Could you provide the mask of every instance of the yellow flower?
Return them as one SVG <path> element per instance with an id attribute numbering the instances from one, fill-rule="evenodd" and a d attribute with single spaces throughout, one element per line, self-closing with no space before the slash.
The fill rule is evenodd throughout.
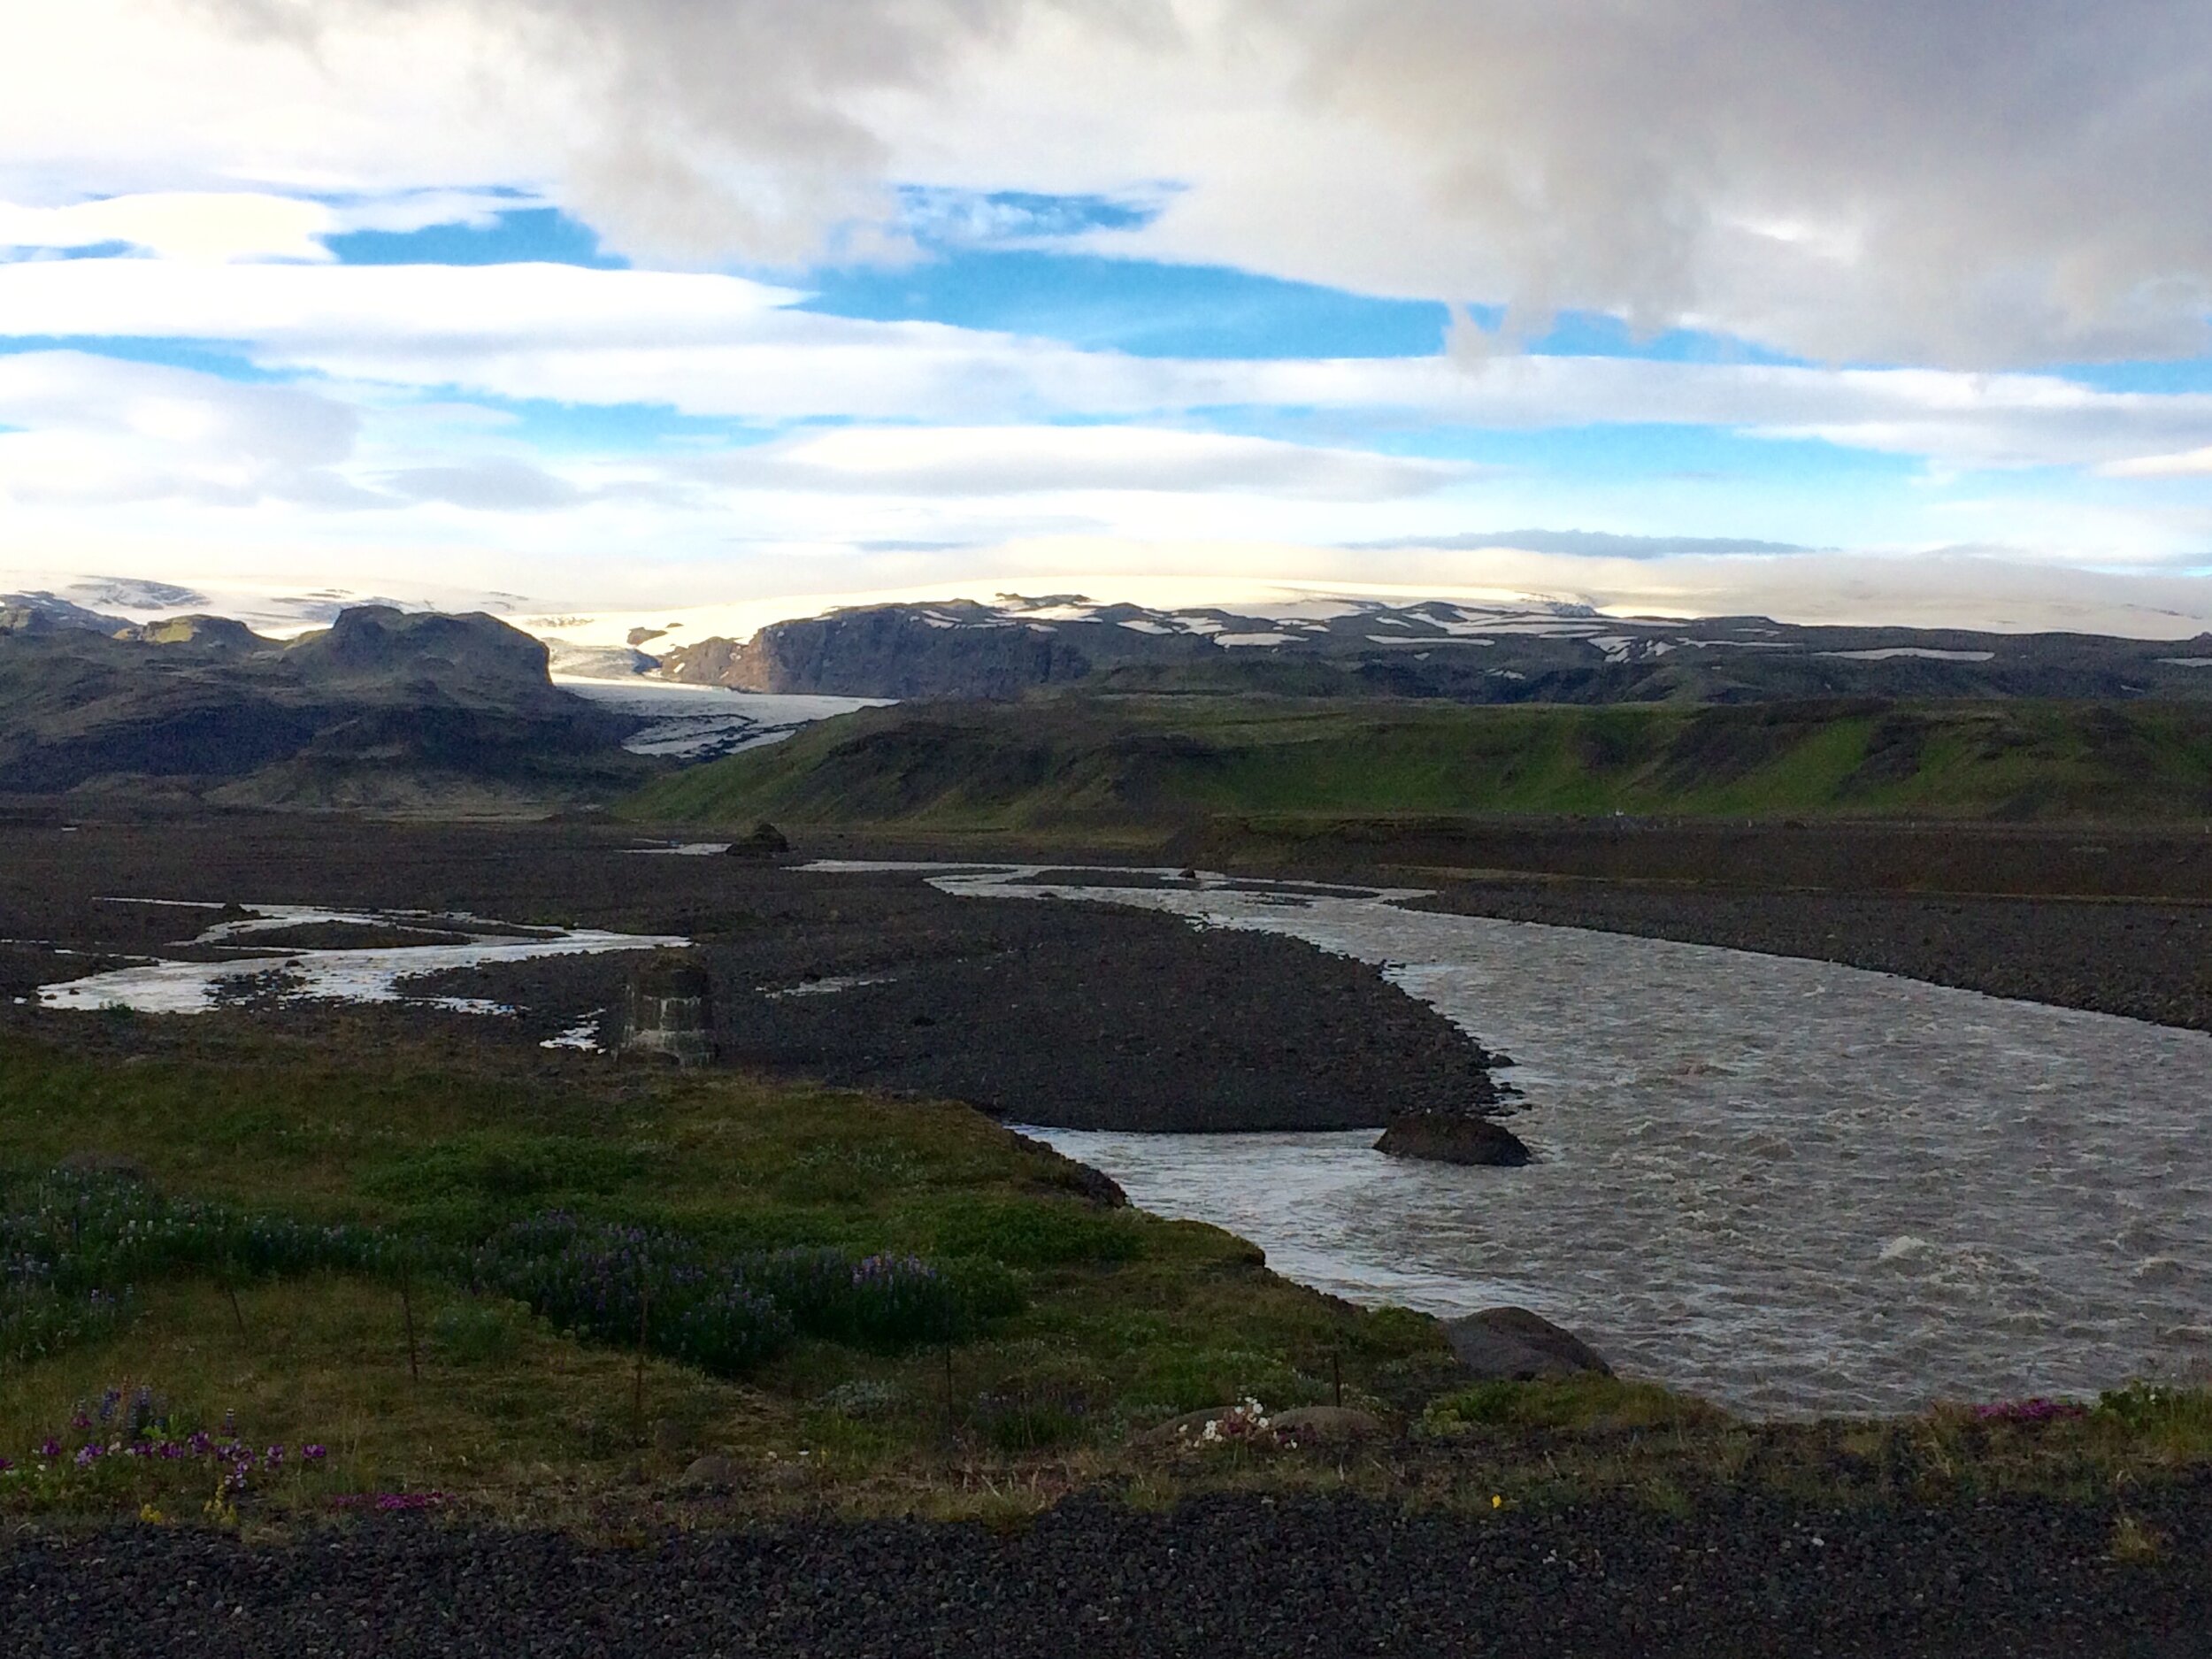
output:
<path id="1" fill-rule="evenodd" d="M 151 1502 L 142 1504 L 138 1517 L 143 1522 L 154 1525 L 165 1524 L 165 1518 L 162 1513 Z"/>
<path id="2" fill-rule="evenodd" d="M 1504 1501 L 1502 1495 L 1494 1494 L 1492 1501 L 1494 1509 L 1502 1509 Z"/>

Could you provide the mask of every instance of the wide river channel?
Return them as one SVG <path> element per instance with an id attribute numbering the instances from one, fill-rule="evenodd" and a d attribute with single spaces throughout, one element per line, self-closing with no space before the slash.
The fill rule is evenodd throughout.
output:
<path id="1" fill-rule="evenodd" d="M 1969 993 L 1816 962 L 1594 932 L 1409 910 L 1404 892 L 1167 880 L 1157 872 L 1102 872 L 964 866 L 930 878 L 955 895 L 1109 902 L 1171 911 L 1200 925 L 1263 929 L 1368 962 L 1517 1065 L 1502 1073 L 1525 1097 L 1511 1125 L 1540 1160 L 1522 1170 L 1468 1169 L 1396 1160 L 1371 1151 L 1374 1133 L 1156 1135 L 1041 1129 L 1033 1132 L 1112 1176 L 1147 1210 L 1219 1224 L 1258 1243 L 1285 1275 L 1363 1302 L 1395 1302 L 1440 1314 L 1519 1302 L 1576 1329 L 1629 1374 L 1655 1379 L 1761 1416 L 1911 1409 L 1932 1402 L 2090 1394 L 2138 1376 L 2202 1377 L 2212 1356 L 2212 1035 Z"/>

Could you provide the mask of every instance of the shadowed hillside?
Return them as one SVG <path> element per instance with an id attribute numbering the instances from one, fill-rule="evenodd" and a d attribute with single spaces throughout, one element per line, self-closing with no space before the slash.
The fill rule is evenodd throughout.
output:
<path id="1" fill-rule="evenodd" d="M 1452 814 L 1859 817 L 2170 821 L 2212 816 L 2212 710 L 2176 704 L 1807 703 L 1718 707 L 1479 707 L 1200 698 L 1067 697 L 1002 704 L 910 705 L 829 721 L 776 747 L 746 753 L 653 783 L 623 809 L 639 820 L 871 826 L 951 831 L 1158 828 L 1217 815 L 1285 818 Z"/>

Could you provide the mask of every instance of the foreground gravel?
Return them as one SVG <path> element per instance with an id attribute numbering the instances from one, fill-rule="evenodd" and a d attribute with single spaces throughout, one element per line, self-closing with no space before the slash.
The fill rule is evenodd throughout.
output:
<path id="1" fill-rule="evenodd" d="M 396 1522 L 266 1548 L 196 1532 L 136 1528 L 65 1540 L 19 1535 L 0 1546 L 0 1626 L 9 1655 L 2202 1655 L 2212 1630 L 2211 1488 L 2201 1483 L 2131 1498 L 2131 1513 L 2166 1540 L 2154 1559 L 2114 1560 L 2115 1509 L 2022 1498 L 1960 1509 L 1824 1510 L 1750 1499 L 1724 1500 L 1680 1517 L 1616 1506 L 1541 1514 L 1411 1517 L 1363 1500 L 1232 1497 L 1193 1502 L 1168 1513 L 1134 1513 L 1097 1498 L 1073 1499 L 1024 1532 L 1003 1538 L 971 1525 L 826 1523 L 758 1532 L 682 1534 L 624 1551 L 554 1536 Z"/>

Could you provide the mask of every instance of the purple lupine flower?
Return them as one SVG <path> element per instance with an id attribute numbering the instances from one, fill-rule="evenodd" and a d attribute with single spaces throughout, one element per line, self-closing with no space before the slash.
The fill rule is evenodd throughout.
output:
<path id="1" fill-rule="evenodd" d="M 267 1467 L 273 1470 L 280 1466 L 284 1459 L 286 1450 L 282 1443 L 277 1443 L 268 1447 L 264 1455 L 264 1460 Z"/>
<path id="2" fill-rule="evenodd" d="M 0 1472 L 5 1472 L 13 1469 L 14 1465 L 12 1461 L 4 1456 L 0 1456 Z"/>
<path id="3" fill-rule="evenodd" d="M 57 1458 L 62 1455 L 62 1447 L 57 1438 L 50 1436 L 42 1445 L 39 1449 L 39 1455 L 47 1458 Z"/>
<path id="4" fill-rule="evenodd" d="M 302 1448 L 300 1455 L 303 1461 L 309 1463 L 320 1463 L 326 1455 L 326 1448 L 319 1443 L 311 1443 Z"/>
<path id="5" fill-rule="evenodd" d="M 92 1425 L 91 1417 L 81 1406 L 72 1416 L 69 1425 L 73 1430 L 82 1431 L 89 1429 Z"/>
<path id="6" fill-rule="evenodd" d="M 122 1397 L 121 1392 L 119 1388 L 111 1387 L 103 1394 L 97 1410 L 99 1421 L 104 1424 L 109 1422 Z"/>
<path id="7" fill-rule="evenodd" d="M 188 1435 L 186 1444 L 188 1450 L 194 1455 L 205 1455 L 211 1450 L 213 1442 L 211 1436 L 204 1430 L 195 1430 Z"/>
<path id="8" fill-rule="evenodd" d="M 165 1440 L 157 1444 L 156 1450 L 157 1456 L 164 1460 L 177 1460 L 185 1455 L 185 1448 L 173 1440 Z"/>
<path id="9" fill-rule="evenodd" d="M 73 1461 L 78 1469 L 89 1469 L 104 1454 L 97 1443 L 88 1443 L 78 1451 Z"/>

